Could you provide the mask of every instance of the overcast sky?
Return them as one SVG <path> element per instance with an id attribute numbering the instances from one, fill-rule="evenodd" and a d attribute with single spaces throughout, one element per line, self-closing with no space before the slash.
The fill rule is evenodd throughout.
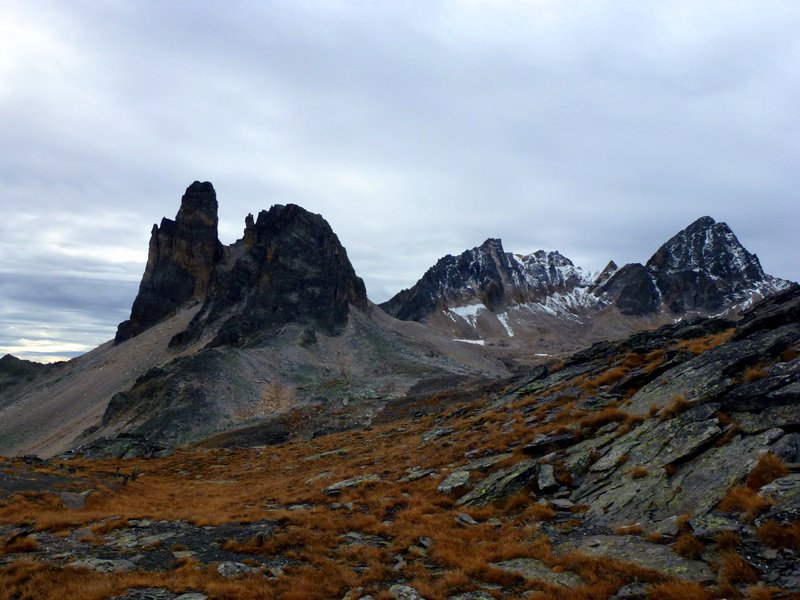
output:
<path id="1" fill-rule="evenodd" d="M 800 3 L 793 0 L 649 2 L 634 1 L 297 1 L 0 0 L 0 352 L 41 359 L 79 354 L 112 337 L 118 322 L 127 318 L 145 264 L 150 227 L 163 216 L 174 217 L 185 188 L 195 179 L 213 181 L 220 205 L 220 235 L 224 244 L 240 238 L 245 215 L 279 203 L 296 203 L 324 216 L 340 237 L 372 300 L 382 301 L 416 281 L 439 257 L 479 245 L 488 237 L 500 237 L 510 252 L 558 249 L 577 264 L 596 271 L 612 258 L 619 263 L 646 261 L 662 242 L 703 214 L 728 223 L 770 274 L 800 280 L 800 110 Z"/>

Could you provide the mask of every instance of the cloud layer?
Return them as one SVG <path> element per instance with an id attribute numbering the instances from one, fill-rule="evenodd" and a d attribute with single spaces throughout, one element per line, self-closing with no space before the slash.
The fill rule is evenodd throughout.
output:
<path id="1" fill-rule="evenodd" d="M 150 227 L 163 216 L 174 217 L 183 189 L 195 179 L 213 181 L 218 193 L 223 243 L 240 237 L 245 215 L 277 203 L 296 203 L 325 216 L 338 234 L 375 302 L 415 282 L 438 257 L 478 245 L 487 237 L 501 237 L 507 250 L 557 249 L 588 269 L 600 269 L 611 257 L 619 263 L 646 260 L 659 244 L 702 214 L 727 222 L 770 274 L 799 280 L 797 226 L 800 221 L 800 115 L 795 107 L 800 94 L 800 5 L 793 2 L 583 2 L 564 0 L 525 2 L 246 2 L 176 1 L 60 2 L 11 0 L 0 6 L 0 193 L 4 213 L 0 228 L 0 351 L 33 357 L 73 356 L 112 337 L 117 322 L 126 318 L 144 266 Z"/>

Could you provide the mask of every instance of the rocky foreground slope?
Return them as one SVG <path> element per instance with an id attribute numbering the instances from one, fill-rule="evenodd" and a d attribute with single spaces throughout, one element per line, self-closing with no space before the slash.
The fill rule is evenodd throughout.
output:
<path id="1" fill-rule="evenodd" d="M 800 290 L 796 285 L 751 308 L 739 322 L 711 319 L 677 323 L 614 342 L 599 343 L 560 362 L 537 367 L 513 379 L 388 403 L 368 429 L 322 435 L 312 440 L 247 448 L 248 437 L 225 435 L 151 459 L 93 459 L 73 454 L 49 461 L 9 459 L 0 466 L 0 589 L 10 598 L 177 598 L 213 598 L 358 599 L 621 598 L 634 599 L 791 598 L 800 592 Z M 122 438 L 102 450 L 120 457 L 150 452 L 143 440 Z"/>

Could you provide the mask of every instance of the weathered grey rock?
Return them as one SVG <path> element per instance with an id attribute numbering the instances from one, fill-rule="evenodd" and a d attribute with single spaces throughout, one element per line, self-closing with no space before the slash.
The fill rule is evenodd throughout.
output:
<path id="1" fill-rule="evenodd" d="M 205 594 L 197 592 L 191 592 L 185 593 L 180 595 L 175 598 L 175 600 L 207 600 L 207 596 Z"/>
<path id="2" fill-rule="evenodd" d="M 711 541 L 721 532 L 728 531 L 738 533 L 742 531 L 742 524 L 738 521 L 718 513 L 713 512 L 706 514 L 691 518 L 689 524 L 693 531 L 693 535 L 698 538 L 705 541 Z"/>
<path id="3" fill-rule="evenodd" d="M 800 463 L 800 433 L 791 433 L 786 435 L 771 446 L 771 451 L 788 463 Z"/>
<path id="4" fill-rule="evenodd" d="M 474 518 L 469 515 L 465 513 L 458 513 L 455 518 L 456 522 L 463 525 L 474 526 L 478 525 L 478 522 Z"/>
<path id="5" fill-rule="evenodd" d="M 775 427 L 790 428 L 795 428 L 800 426 L 800 404 L 791 404 L 793 405 L 775 406 L 768 407 L 758 413 L 740 412 L 731 413 L 731 418 L 735 421 L 743 433 L 750 434 L 758 433 Z"/>
<path id="6" fill-rule="evenodd" d="M 136 566 L 132 561 L 125 559 L 112 559 L 90 558 L 87 558 L 75 561 L 68 564 L 74 568 L 86 568 L 97 572 L 106 573 L 110 573 L 133 570 Z"/>
<path id="7" fill-rule="evenodd" d="M 380 481 L 380 477 L 375 474 L 367 474 L 350 478 L 333 484 L 324 489 L 324 493 L 327 495 L 336 495 L 342 492 L 343 490 L 365 484 L 374 483 Z"/>
<path id="8" fill-rule="evenodd" d="M 792 473 L 787 476 L 777 479 L 761 488 L 759 495 L 774 501 L 775 505 L 761 518 L 759 522 L 771 519 L 784 523 L 800 521 L 800 473 Z"/>
<path id="9" fill-rule="evenodd" d="M 784 433 L 779 429 L 771 430 L 752 437 L 737 437 L 724 446 L 710 448 L 681 466 L 677 473 L 670 478 L 660 466 L 664 464 L 664 458 L 658 455 L 658 448 L 662 448 L 670 441 L 651 437 L 666 434 L 660 426 L 650 426 L 646 423 L 620 440 L 632 463 L 653 465 L 645 477 L 635 479 L 630 477 L 624 468 L 618 468 L 609 473 L 600 473 L 588 478 L 570 497 L 574 502 L 591 506 L 585 517 L 592 522 L 609 525 L 622 525 L 634 522 L 655 522 L 688 512 L 698 516 L 705 514 L 718 503 L 735 483 L 747 475 L 750 463 Z M 675 456 L 687 451 L 686 447 L 675 446 L 672 452 L 665 452 L 666 457 Z M 688 446 L 693 446 L 704 436 L 701 428 L 699 436 L 689 438 Z M 643 432 L 648 432 L 648 436 L 640 438 Z"/>
<path id="10" fill-rule="evenodd" d="M 518 558 L 492 564 L 496 567 L 505 571 L 521 575 L 527 579 L 533 580 L 537 580 L 570 588 L 577 587 L 584 584 L 583 579 L 577 574 L 569 571 L 559 572 L 554 572 L 542 561 L 532 558 Z"/>
<path id="11" fill-rule="evenodd" d="M 538 435 L 529 443 L 523 448 L 523 452 L 527 455 L 536 457 L 541 456 L 552 450 L 564 448 L 577 441 L 577 434 L 573 432 L 568 432 L 557 434 L 542 434 Z"/>
<path id="12" fill-rule="evenodd" d="M 81 493 L 67 492 L 59 492 L 59 497 L 66 509 L 81 510 L 85 508 L 86 501 L 87 497 L 91 491 Z"/>
<path id="13" fill-rule="evenodd" d="M 557 547 L 558 552 L 579 551 L 594 556 L 604 556 L 652 569 L 687 580 L 706 582 L 715 581 L 715 575 L 705 562 L 686 559 L 675 553 L 667 546 L 649 543 L 642 539 L 631 536 L 605 536 L 601 535 L 583 538 L 567 542 Z"/>
<path id="14" fill-rule="evenodd" d="M 437 472 L 435 469 L 423 469 L 419 467 L 413 467 L 406 470 L 407 475 L 398 480 L 398 481 L 403 483 L 416 481 L 425 477 L 433 475 Z"/>
<path id="15" fill-rule="evenodd" d="M 639 582 L 635 582 L 633 583 L 627 584 L 621 587 L 614 596 L 613 596 L 608 600 L 646 600 L 647 596 L 647 587 L 643 584 Z"/>
<path id="16" fill-rule="evenodd" d="M 470 475 L 469 471 L 463 470 L 459 470 L 451 473 L 443 480 L 437 488 L 437 492 L 441 494 L 448 494 L 462 490 L 469 485 L 470 479 Z"/>
<path id="17" fill-rule="evenodd" d="M 495 597 L 487 592 L 479 591 L 475 591 L 471 592 L 463 593 L 447 597 L 449 600 L 495 600 Z"/>
<path id="18" fill-rule="evenodd" d="M 217 568 L 219 574 L 226 578 L 233 578 L 241 575 L 258 571 L 258 569 L 238 562 L 227 561 L 219 564 Z"/>
<path id="19" fill-rule="evenodd" d="M 497 471 L 476 484 L 473 489 L 456 502 L 456 506 L 483 505 L 505 498 L 524 488 L 537 474 L 539 465 L 534 460 L 526 460 L 511 466 Z"/>
<path id="20" fill-rule="evenodd" d="M 166 589 L 149 587 L 150 588 L 134 588 L 127 590 L 124 595 L 115 596 L 109 599 L 111 600 L 176 600 L 178 596 Z M 203 595 L 201 600 L 205 600 L 206 596 Z M 185 593 L 181 598 L 186 595 Z"/>
<path id="21" fill-rule="evenodd" d="M 554 498 L 549 501 L 555 508 L 563 510 L 568 510 L 576 506 L 573 502 L 566 498 Z"/>
<path id="22" fill-rule="evenodd" d="M 394 600 L 426 600 L 418 593 L 420 592 L 409 586 L 397 584 L 391 586 L 388 591 Z"/>
<path id="23" fill-rule="evenodd" d="M 483 472 L 489 469 L 495 465 L 513 456 L 513 453 L 503 453 L 472 460 L 467 464 L 459 468 L 459 470 L 472 471 L 479 471 Z"/>
<path id="24" fill-rule="evenodd" d="M 539 466 L 539 471 L 537 479 L 537 483 L 538 487 L 541 492 L 547 492 L 560 487 L 555 477 L 554 467 L 549 464 L 544 464 Z"/>

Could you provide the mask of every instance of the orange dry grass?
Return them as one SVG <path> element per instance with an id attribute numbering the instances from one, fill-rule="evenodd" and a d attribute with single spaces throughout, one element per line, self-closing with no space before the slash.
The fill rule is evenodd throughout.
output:
<path id="1" fill-rule="evenodd" d="M 731 328 L 717 334 L 713 334 L 700 338 L 696 338 L 688 340 L 682 340 L 675 345 L 675 348 L 687 350 L 695 355 L 700 354 L 716 347 L 730 340 L 735 332 L 735 328 Z"/>
<path id="2" fill-rule="evenodd" d="M 800 523 L 781 524 L 773 520 L 769 520 L 757 529 L 757 536 L 762 543 L 774 548 L 788 548 L 796 551 L 800 551 Z"/>
<path id="3" fill-rule="evenodd" d="M 745 486 L 740 486 L 730 490 L 720 503 L 720 509 L 725 512 L 742 512 L 747 520 L 753 520 L 760 514 L 772 506 L 773 502 L 766 498 L 759 496 L 752 488 Z"/>
<path id="4" fill-rule="evenodd" d="M 642 526 L 638 524 L 632 524 L 634 525 L 622 526 L 615 529 L 615 534 L 624 536 L 625 535 L 638 535 L 643 534 L 644 530 Z"/>
<path id="5" fill-rule="evenodd" d="M 705 549 L 704 544 L 690 533 L 683 533 L 678 538 L 676 542 L 671 546 L 674 552 L 689 559 L 699 559 Z"/>
<path id="6" fill-rule="evenodd" d="M 634 467 L 629 471 L 630 477 L 634 479 L 642 478 L 647 476 L 649 472 L 646 466 L 638 465 Z"/>
<path id="7" fill-rule="evenodd" d="M 772 453 L 768 453 L 759 457 L 758 463 L 754 469 L 749 475 L 746 482 L 748 487 L 756 491 L 762 487 L 778 478 L 783 477 L 789 474 L 789 469 L 780 457 Z"/>
<path id="8" fill-rule="evenodd" d="M 583 383 L 582 387 L 588 391 L 592 391 L 602 386 L 607 386 L 618 382 L 628 374 L 629 368 L 623 366 L 619 366 L 605 371 L 593 379 L 587 380 Z"/>
<path id="9" fill-rule="evenodd" d="M 701 584 L 695 582 L 679 581 L 674 581 L 655 586 L 649 590 L 647 596 L 648 600 L 711 600 L 713 597 L 712 593 L 704 588 Z"/>
<path id="10" fill-rule="evenodd" d="M 660 418 L 662 421 L 670 419 L 686 411 L 691 405 L 683 394 L 674 396 L 670 405 L 661 410 L 659 414 Z"/>
<path id="11" fill-rule="evenodd" d="M 28 536 L 16 537 L 16 536 L 4 542 L 0 548 L 0 555 L 33 552 L 37 551 L 41 546 L 38 541 Z"/>
<path id="12" fill-rule="evenodd" d="M 768 374 L 764 367 L 759 365 L 755 365 L 746 368 L 742 374 L 741 378 L 743 382 L 750 382 L 765 378 L 769 375 Z"/>
<path id="13" fill-rule="evenodd" d="M 736 552 L 730 551 L 725 551 L 720 560 L 719 579 L 722 584 L 753 583 L 758 582 L 759 572 L 741 558 Z"/>
<path id="14" fill-rule="evenodd" d="M 732 531 L 722 531 L 715 536 L 714 541 L 718 550 L 733 550 L 741 543 L 741 539 L 739 535 Z"/>

